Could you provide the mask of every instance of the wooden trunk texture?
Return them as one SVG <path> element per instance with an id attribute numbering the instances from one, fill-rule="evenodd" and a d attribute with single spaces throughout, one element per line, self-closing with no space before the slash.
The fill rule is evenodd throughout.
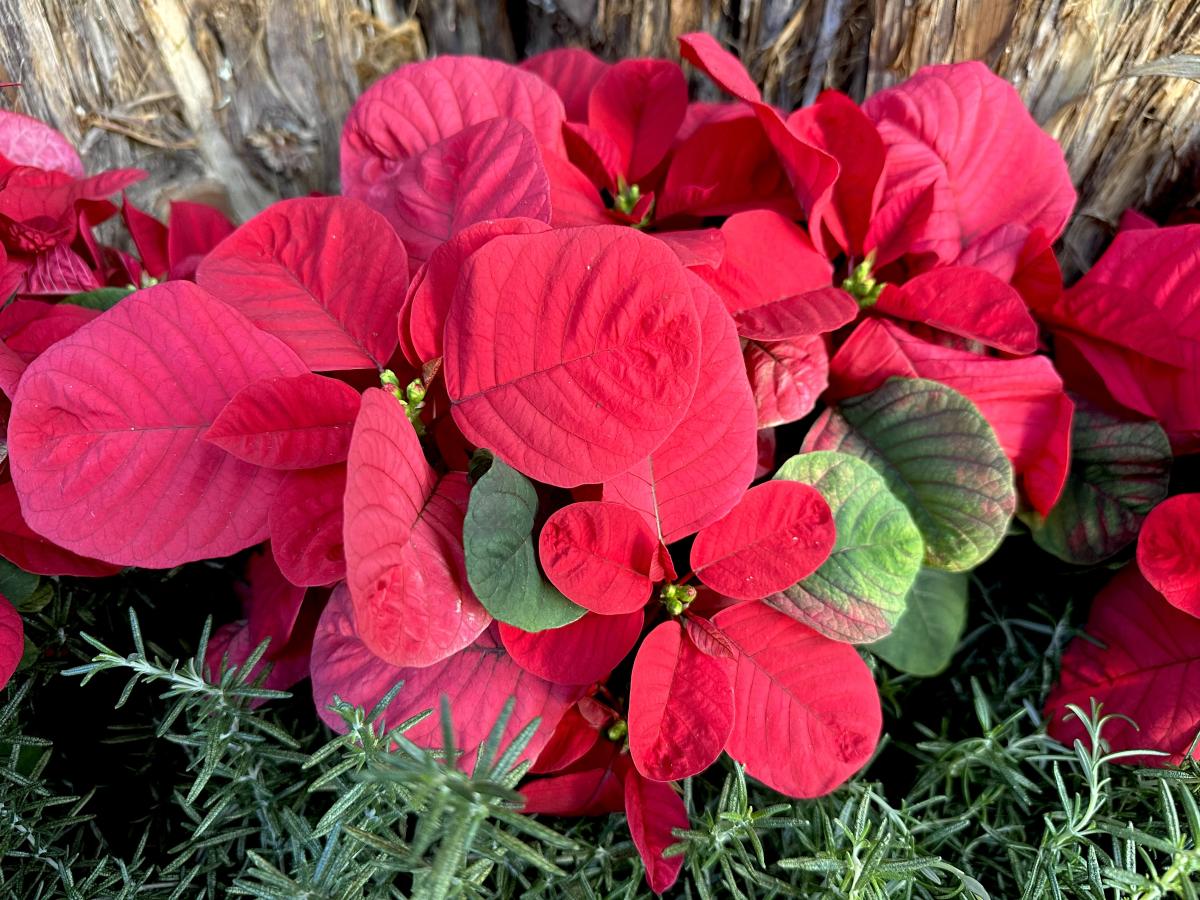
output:
<path id="1" fill-rule="evenodd" d="M 10 106 L 52 122 L 81 148 L 89 169 L 138 164 L 152 173 L 134 195 L 160 212 L 170 198 L 185 196 L 220 201 L 243 219 L 275 198 L 336 189 L 338 136 L 346 109 L 363 86 L 396 66 L 431 53 L 476 53 L 513 59 L 560 45 L 586 46 L 607 57 L 676 54 L 675 36 L 690 30 L 710 31 L 738 52 L 775 102 L 790 107 L 811 101 L 823 87 L 837 87 L 860 99 L 929 63 L 980 58 L 1016 84 L 1038 121 L 1062 142 L 1080 195 L 1079 210 L 1062 244 L 1069 271 L 1093 260 L 1124 209 L 1133 206 L 1157 216 L 1195 202 L 1200 190 L 1200 0 L 598 0 L 137 0 L 0 0 L 0 78 L 23 83 L 3 92 Z"/>

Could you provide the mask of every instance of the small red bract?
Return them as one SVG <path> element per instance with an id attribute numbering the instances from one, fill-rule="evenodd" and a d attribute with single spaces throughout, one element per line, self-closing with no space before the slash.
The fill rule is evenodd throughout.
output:
<path id="1" fill-rule="evenodd" d="M 352 429 L 360 407 L 360 395 L 346 383 L 306 372 L 298 376 L 272 378 L 252 383 L 233 396 L 205 433 L 204 439 L 221 447 L 238 458 L 267 468 L 288 469 L 315 468 L 343 461 L 347 455 Z"/>
<path id="2" fill-rule="evenodd" d="M 726 744 L 733 724 L 734 706 L 730 659 L 710 656 L 699 648 L 677 622 L 663 622 L 647 636 L 640 647 L 632 670 L 629 704 L 629 736 L 631 757 L 641 775 L 656 781 L 670 781 L 696 774 L 714 762 Z"/>
<path id="3" fill-rule="evenodd" d="M 1137 564 L 1143 576 L 1174 606 L 1194 616 L 1200 616 L 1200 494 L 1183 494 L 1168 499 L 1154 508 L 1144 522 L 1137 545 Z"/>
<path id="4" fill-rule="evenodd" d="M 462 527 L 468 492 L 465 476 L 453 472 L 439 480 L 424 458 L 415 430 L 395 398 L 380 389 L 366 392 L 348 452 L 344 542 L 349 593 L 359 635 L 370 651 L 395 666 L 428 666 L 448 658 L 476 640 L 491 620 L 467 584 L 463 558 Z"/>
<path id="5" fill-rule="evenodd" d="M 786 589 L 815 571 L 828 556 L 836 541 L 836 530 L 829 507 L 819 491 L 807 485 L 790 481 L 770 481 L 751 489 L 727 515 L 698 532 L 691 551 L 691 563 L 699 579 L 718 592 L 734 599 L 756 600 Z"/>
<path id="6" fill-rule="evenodd" d="M 644 617 L 641 608 L 624 614 L 603 615 L 590 612 L 571 624 L 531 634 L 499 622 L 499 636 L 505 648 L 516 663 L 529 672 L 552 683 L 585 685 L 605 679 L 635 646 L 641 634 Z"/>
<path id="7" fill-rule="evenodd" d="M 649 601 L 658 564 L 659 541 L 637 512 L 624 505 L 608 502 L 584 502 L 569 505 L 555 512 L 543 527 L 539 541 L 539 559 L 548 578 L 570 600 L 594 612 L 611 615 L 637 611 Z"/>
<path id="8" fill-rule="evenodd" d="M 5 687 L 18 667 L 24 652 L 24 627 L 20 615 L 9 600 L 0 594 L 0 690 Z"/>

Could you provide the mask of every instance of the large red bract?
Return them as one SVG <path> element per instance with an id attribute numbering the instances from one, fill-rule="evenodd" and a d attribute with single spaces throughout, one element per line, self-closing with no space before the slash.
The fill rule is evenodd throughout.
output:
<path id="1" fill-rule="evenodd" d="M 376 207 L 380 190 L 386 198 L 391 182 L 405 161 L 470 126 L 498 117 L 511 118 L 527 128 L 541 147 L 551 152 L 562 152 L 563 103 L 552 88 L 536 76 L 492 59 L 445 56 L 405 67 L 373 84 L 356 102 L 345 123 L 341 141 L 341 179 L 343 192 Z"/>
<path id="2" fill-rule="evenodd" d="M 26 522 L 36 531 L 72 552 L 120 565 L 167 568 L 192 560 L 226 556 L 267 537 L 267 512 L 283 474 L 246 463 L 203 440 L 205 432 L 235 393 L 258 379 L 301 374 L 305 366 L 288 347 L 194 284 L 171 282 L 137 293 L 44 352 L 25 370 L 15 396 L 8 432 L 10 466 Z M 114 356 L 130 361 L 127 365 L 112 365 Z"/>
<path id="3" fill-rule="evenodd" d="M 1136 566 L 1125 566 L 1094 599 L 1085 636 L 1074 640 L 1063 657 L 1060 681 L 1045 702 L 1050 734 L 1064 743 L 1086 738 L 1079 718 L 1068 714 L 1067 705 L 1071 703 L 1090 715 L 1093 700 L 1102 704 L 1104 714 L 1129 717 L 1110 721 L 1103 734 L 1113 751 L 1140 749 L 1164 751 L 1177 761 L 1184 755 L 1200 729 L 1200 697 L 1194 689 L 1194 673 L 1200 660 L 1200 620 L 1172 606 L 1143 578 Z M 1143 764 L 1161 764 L 1162 757 L 1138 757 Z"/>
<path id="4" fill-rule="evenodd" d="M 387 364 L 397 345 L 395 318 L 403 302 L 409 274 L 405 249 L 384 217 L 357 201 L 343 198 L 301 198 L 279 202 L 242 226 L 208 255 L 197 270 L 198 283 L 241 312 L 258 327 L 285 342 L 315 371 L 380 368 Z M 372 253 L 363 255 L 363 247 L 372 247 Z"/>
<path id="5" fill-rule="evenodd" d="M 640 513 L 665 544 L 673 543 L 721 517 L 741 498 L 754 476 L 757 454 L 754 401 L 745 378 L 735 327 L 719 298 L 696 277 L 690 281 L 701 323 L 699 367 L 704 373 L 682 420 L 649 457 L 603 485 L 603 499 L 621 502 Z"/>
<path id="6" fill-rule="evenodd" d="M 1047 236 L 1046 246 L 1062 231 L 1076 199 L 1060 146 L 1037 126 L 1014 88 L 978 62 L 925 67 L 903 83 L 875 94 L 864 103 L 864 111 L 876 123 L 886 148 L 884 203 L 894 202 L 912 190 L 932 189 L 932 206 L 922 228 L 909 239 L 909 253 L 928 253 L 943 263 L 953 263 L 965 249 L 991 237 L 997 230 L 1019 226 L 1028 234 L 1040 228 Z"/>
<path id="7" fill-rule="evenodd" d="M 581 694 L 578 687 L 553 685 L 523 670 L 504 652 L 492 630 L 483 632 L 476 641 L 440 662 L 419 669 L 391 665 L 370 652 L 359 636 L 346 588 L 335 590 L 319 620 L 313 644 L 312 661 L 312 689 L 318 715 L 335 731 L 345 733 L 346 721 L 329 709 L 335 695 L 343 701 L 370 710 L 402 680 L 405 685 L 383 714 L 384 727 L 394 727 L 423 711 L 440 708 L 441 697 L 446 695 L 452 709 L 454 742 L 463 755 L 457 764 L 469 771 L 477 749 L 487 737 L 510 696 L 517 700 L 501 741 L 506 746 L 535 717 L 543 722 L 521 754 L 520 760 L 535 758 L 549 739 L 558 721 Z M 409 739 L 424 747 L 441 746 L 440 718 L 436 713 L 405 733 Z"/>
<path id="8" fill-rule="evenodd" d="M 550 222 L 550 185 L 536 142 L 528 130 L 513 119 L 495 118 L 470 126 L 444 140 L 418 156 L 405 161 L 389 184 L 390 194 L 372 204 L 386 216 L 402 240 L 414 265 L 426 260 L 439 246 L 472 224 L 510 217 L 521 217 Z"/>
<path id="9" fill-rule="evenodd" d="M 464 475 L 452 473 L 439 480 L 424 458 L 415 430 L 395 398 L 378 388 L 367 391 L 353 432 L 347 464 L 344 536 L 348 588 L 358 634 L 372 653 L 397 666 L 428 666 L 450 657 L 475 641 L 492 620 L 471 591 L 466 579 L 462 534 L 468 490 Z"/>
<path id="10" fill-rule="evenodd" d="M 629 705 L 629 735 L 631 756 L 640 774 L 657 781 L 671 781 L 697 774 L 714 762 L 726 745 L 734 720 L 734 697 L 731 682 L 731 659 L 709 656 L 697 646 L 678 623 L 671 621 L 657 626 L 643 641 L 632 669 Z"/>
<path id="11" fill-rule="evenodd" d="M 860 769 L 873 754 L 883 724 L 880 703 L 872 676 L 852 646 L 826 638 L 806 626 L 756 601 L 724 609 L 712 621 L 733 650 L 735 718 L 726 751 L 745 765 L 748 773 L 779 791 L 799 798 L 826 794 Z"/>
<path id="12" fill-rule="evenodd" d="M 614 225 L 494 238 L 467 259 L 446 324 L 444 372 L 455 421 L 469 441 L 491 450 L 513 468 L 537 480 L 564 487 L 603 482 L 643 460 L 662 443 L 687 411 L 699 376 L 700 340 L 698 317 L 685 271 L 671 251 L 650 237 Z"/>

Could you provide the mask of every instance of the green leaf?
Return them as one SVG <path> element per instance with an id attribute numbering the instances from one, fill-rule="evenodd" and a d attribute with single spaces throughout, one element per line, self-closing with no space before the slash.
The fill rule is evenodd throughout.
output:
<path id="1" fill-rule="evenodd" d="M 968 580 L 966 573 L 950 573 L 925 567 L 919 574 L 907 599 L 907 608 L 889 636 L 867 646 L 871 652 L 902 672 L 924 677 L 940 674 L 949 665 L 966 623 Z"/>
<path id="2" fill-rule="evenodd" d="M 846 400 L 819 418 L 805 439 L 802 450 L 835 450 L 861 458 L 882 474 L 891 490 L 907 507 L 925 540 L 927 566 L 951 571 L 968 571 L 990 556 L 1003 540 L 1017 504 L 1013 470 L 991 427 L 969 399 L 945 385 L 924 379 L 892 378 L 873 392 Z"/>
<path id="3" fill-rule="evenodd" d="M 1135 539 L 1148 512 L 1167 496 L 1172 456 L 1169 441 L 1161 426 L 1154 422 L 1128 421 L 1100 409 L 1075 396 L 1076 408 L 1072 428 L 1072 455 L 1071 468 L 1061 498 L 1045 519 L 1032 512 L 1021 516 L 1030 527 L 1036 544 L 1066 562 L 1082 565 L 1097 564 L 1120 551 Z"/>
<path id="4" fill-rule="evenodd" d="M 496 459 L 486 473 L 478 479 L 471 491 L 463 533 L 468 581 L 483 606 L 498 620 L 531 632 L 560 627 L 580 618 L 586 610 L 569 600 L 548 583 L 538 568 L 533 533 L 538 503 L 535 487 L 525 476 Z"/>
<path id="5" fill-rule="evenodd" d="M 787 590 L 766 599 L 771 606 L 834 639 L 862 643 L 886 637 L 903 613 L 907 596 L 917 576 L 925 552 L 921 535 L 905 506 L 892 494 L 883 478 L 871 466 L 852 456 L 835 452 L 802 453 L 785 462 L 775 477 L 810 484 L 821 492 L 833 512 L 838 537 L 832 553 L 817 571 Z"/>
<path id="6" fill-rule="evenodd" d="M 5 559 L 0 559 L 0 594 L 6 598 L 21 611 L 24 602 L 33 596 L 38 587 L 40 579 L 38 575 L 26 572 Z M 37 611 L 25 609 L 24 612 L 30 612 Z"/>
<path id="7" fill-rule="evenodd" d="M 125 287 L 104 287 L 91 291 L 67 296 L 61 301 L 90 309 L 105 311 L 109 310 L 121 300 L 135 292 L 136 288 L 132 286 Z"/>
<path id="8" fill-rule="evenodd" d="M 44 609 L 54 597 L 54 588 L 50 582 L 41 581 L 33 592 L 18 602 L 14 602 L 14 606 L 24 615 L 29 615 L 37 613 Z"/>

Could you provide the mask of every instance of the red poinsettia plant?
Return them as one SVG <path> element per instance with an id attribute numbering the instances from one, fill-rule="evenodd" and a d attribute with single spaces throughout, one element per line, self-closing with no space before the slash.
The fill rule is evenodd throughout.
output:
<path id="1" fill-rule="evenodd" d="M 525 810 L 582 816 L 623 810 L 656 892 L 675 882 L 682 857 L 663 855 L 688 819 L 675 784 L 728 754 L 759 780 L 795 798 L 826 794 L 869 762 L 882 731 L 879 695 L 862 650 L 918 675 L 938 671 L 961 629 L 967 573 L 994 553 L 1018 514 L 1045 550 L 1082 565 L 1119 554 L 1164 493 L 1171 454 L 1200 447 L 1198 229 L 1131 221 L 1095 270 L 1066 292 L 1053 251 L 1076 199 L 1060 148 L 1031 119 L 1013 88 L 977 63 L 931 67 L 859 104 L 833 90 L 791 114 L 765 103 L 747 71 L 709 35 L 683 36 L 681 56 L 731 98 L 723 103 L 690 102 L 684 67 L 667 60 L 603 61 L 581 50 L 555 50 L 518 65 L 454 56 L 409 65 L 372 85 L 352 108 L 341 138 L 342 195 L 283 200 L 237 228 L 208 206 L 175 204 L 166 225 L 125 201 L 120 210 L 134 254 L 97 243 L 92 228 L 119 211 L 109 199 L 139 177 L 131 169 L 89 177 L 64 139 L 31 119 L 0 118 L 0 239 L 3 245 L 0 388 L 11 402 L 0 496 L 0 556 L 42 575 L 106 575 L 126 566 L 165 568 L 251 549 L 242 595 L 245 619 L 223 626 L 209 646 L 210 664 L 241 663 L 265 639 L 271 688 L 311 678 L 318 714 L 344 731 L 334 698 L 370 709 L 402 681 L 383 718 L 393 726 L 449 697 L 459 764 L 467 766 L 510 697 L 509 738 L 535 719 Z M 1096 603 L 1097 631 L 1119 643 L 1136 617 L 1130 650 L 1073 650 L 1056 707 L 1089 691 L 1121 704 L 1133 669 L 1162 679 L 1164 654 L 1194 655 L 1198 588 L 1193 498 L 1178 497 L 1153 512 L 1137 548 L 1144 579 L 1129 568 Z M 0 603 L 0 676 L 20 658 L 20 618 Z M 439 724 L 425 719 L 406 732 L 417 743 L 439 740 Z M 1160 735 L 1170 750 L 1200 711 Z"/>

